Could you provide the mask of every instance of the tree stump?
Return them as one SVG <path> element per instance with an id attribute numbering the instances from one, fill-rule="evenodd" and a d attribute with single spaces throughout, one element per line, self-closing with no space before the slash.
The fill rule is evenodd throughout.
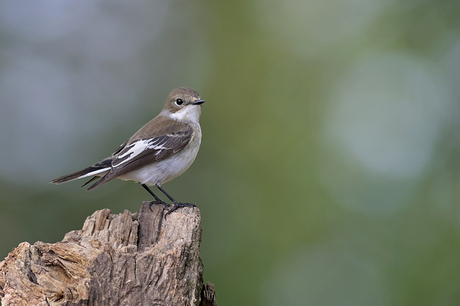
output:
<path id="1" fill-rule="evenodd" d="M 109 209 L 98 210 L 85 220 L 82 230 L 68 232 L 61 242 L 50 244 L 39 241 L 32 245 L 26 242 L 19 244 L 0 265 L 0 294 L 3 306 L 42 305 L 142 305 L 216 305 L 214 289 L 211 283 L 203 285 L 203 265 L 199 255 L 199 249 L 201 238 L 200 213 L 198 208 L 181 208 L 164 218 L 164 205 L 154 205 L 149 210 L 149 202 L 144 202 L 139 212 L 134 214 L 126 210 L 121 214 L 112 214 Z"/>

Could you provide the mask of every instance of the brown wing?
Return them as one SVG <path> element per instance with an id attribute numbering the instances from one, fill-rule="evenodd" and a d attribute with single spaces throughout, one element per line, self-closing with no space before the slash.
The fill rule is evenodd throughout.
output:
<path id="1" fill-rule="evenodd" d="M 194 132 L 192 127 L 187 124 L 178 122 L 174 122 L 151 134 L 156 134 L 156 136 L 148 138 L 141 138 L 148 133 L 148 124 L 136 133 L 127 143 L 122 149 L 117 151 L 112 157 L 112 168 L 103 178 L 88 188 L 88 190 L 92 189 L 103 183 L 134 170 L 138 169 L 155 162 L 160 161 L 182 150 L 191 140 Z"/>

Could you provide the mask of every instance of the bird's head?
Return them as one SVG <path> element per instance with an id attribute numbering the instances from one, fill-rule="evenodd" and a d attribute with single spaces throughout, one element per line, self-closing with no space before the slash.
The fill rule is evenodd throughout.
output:
<path id="1" fill-rule="evenodd" d="M 205 101 L 201 99 L 200 95 L 194 90 L 190 88 L 181 87 L 175 89 L 169 94 L 164 107 L 162 111 L 162 115 L 165 115 L 173 119 L 180 121 L 185 121 L 194 122 L 198 123 L 200 117 L 201 111 L 201 106 Z"/>

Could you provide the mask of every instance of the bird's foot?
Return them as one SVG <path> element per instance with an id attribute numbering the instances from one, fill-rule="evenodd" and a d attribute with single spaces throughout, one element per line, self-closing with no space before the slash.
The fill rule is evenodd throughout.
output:
<path id="1" fill-rule="evenodd" d="M 165 206 L 167 208 L 169 208 L 171 205 L 165 202 L 160 199 L 156 199 L 158 200 L 152 201 L 149 203 L 149 208 L 152 212 L 151 206 L 155 204 L 161 204 Z"/>
<path id="2" fill-rule="evenodd" d="M 174 202 L 174 206 L 167 211 L 165 215 L 165 217 L 170 214 L 176 210 L 181 207 L 196 207 L 196 205 L 190 203 L 186 203 Z"/>

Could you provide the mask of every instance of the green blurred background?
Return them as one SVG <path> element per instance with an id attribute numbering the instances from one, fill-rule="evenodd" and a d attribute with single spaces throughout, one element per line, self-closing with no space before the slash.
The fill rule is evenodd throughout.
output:
<path id="1" fill-rule="evenodd" d="M 202 212 L 202 256 L 205 266 L 205 279 L 215 283 L 218 305 L 460 305 L 460 0 L 393 1 L 375 0 L 129 1 L 0 1 L 0 254 L 2 258 L 22 241 L 59 242 L 67 231 L 81 228 L 86 216 L 105 207 L 118 214 L 125 209 L 135 212 L 149 196 L 137 183 L 113 181 L 90 192 L 80 188 L 80 181 L 57 186 L 48 183 L 51 179 L 89 165 L 109 155 L 136 130 L 159 112 L 171 88 L 182 86 L 195 88 L 206 101 L 202 110 L 203 143 L 196 161 L 185 174 L 164 186 L 177 200 L 196 203 Z"/>

